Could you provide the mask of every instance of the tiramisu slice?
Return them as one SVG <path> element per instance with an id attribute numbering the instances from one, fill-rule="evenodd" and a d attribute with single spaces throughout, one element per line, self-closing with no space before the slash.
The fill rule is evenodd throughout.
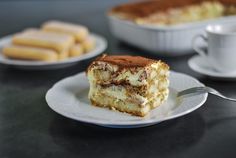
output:
<path id="1" fill-rule="evenodd" d="M 158 106 L 166 100 L 169 92 L 168 88 L 169 82 L 168 78 L 169 72 L 169 67 L 164 63 L 160 61 L 149 59 L 143 57 L 137 56 L 111 56 L 103 55 L 91 63 L 87 70 L 87 75 L 90 85 L 89 95 L 88 96 L 92 104 L 96 106 L 105 107 L 139 116 L 145 116 L 152 109 Z"/>

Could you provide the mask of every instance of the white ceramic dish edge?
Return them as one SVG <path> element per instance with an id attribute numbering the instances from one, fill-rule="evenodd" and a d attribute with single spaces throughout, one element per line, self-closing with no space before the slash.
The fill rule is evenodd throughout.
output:
<path id="1" fill-rule="evenodd" d="M 209 20 L 171 26 L 161 26 L 139 25 L 134 23 L 130 21 L 118 18 L 113 15 L 107 15 L 110 27 L 111 33 L 119 39 L 129 44 L 151 52 L 152 53 L 157 55 L 168 56 L 177 56 L 194 53 L 193 52 L 191 43 L 192 39 L 196 34 L 203 33 L 205 28 L 208 24 L 217 24 L 236 23 L 236 16 L 230 16 Z"/>

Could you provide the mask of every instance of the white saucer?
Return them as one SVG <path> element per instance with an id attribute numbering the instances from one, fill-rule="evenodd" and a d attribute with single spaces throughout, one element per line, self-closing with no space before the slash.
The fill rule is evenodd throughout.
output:
<path id="1" fill-rule="evenodd" d="M 52 69 L 62 68 L 70 66 L 78 63 L 81 61 L 89 59 L 98 55 L 102 53 L 107 47 L 107 42 L 105 38 L 99 35 L 93 34 L 90 35 L 95 39 L 96 43 L 96 45 L 94 49 L 92 51 L 80 56 L 66 59 L 61 61 L 52 62 L 36 61 L 19 60 L 15 59 L 11 59 L 7 58 L 3 55 L 1 51 L 0 52 L 0 64 L 2 64 L 10 66 L 17 68 L 24 69 L 35 69 L 39 70 Z M 0 39 L 0 50 L 6 45 L 10 44 L 12 39 L 12 35 L 10 35 Z"/>
<path id="2" fill-rule="evenodd" d="M 181 99 L 178 99 L 176 96 L 177 92 L 192 87 L 205 86 L 194 78 L 190 76 L 184 74 L 171 71 L 170 76 L 170 93 L 167 101 L 163 104 L 150 112 L 150 114 L 142 118 L 119 112 L 110 110 L 109 109 L 92 106 L 88 98 L 89 84 L 85 72 L 80 73 L 77 75 L 70 77 L 68 77 L 58 82 L 47 92 L 46 96 L 46 100 L 50 108 L 56 112 L 66 117 L 79 121 L 98 125 L 107 127 L 118 128 L 134 128 L 148 126 L 179 117 L 187 114 L 195 110 L 203 105 L 206 100 L 208 95 L 207 93 Z"/>
<path id="3" fill-rule="evenodd" d="M 209 65 L 208 62 L 206 62 L 204 58 L 199 55 L 197 55 L 193 56 L 193 57 L 189 59 L 188 64 L 191 69 L 201 74 L 211 77 L 225 79 L 236 79 L 236 72 L 232 73 L 223 73 L 216 70 Z"/>

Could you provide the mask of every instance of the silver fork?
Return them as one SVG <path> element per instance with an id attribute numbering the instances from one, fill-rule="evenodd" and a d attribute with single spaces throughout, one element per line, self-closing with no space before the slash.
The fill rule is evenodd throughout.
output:
<path id="1" fill-rule="evenodd" d="M 191 88 L 178 92 L 177 97 L 189 96 L 200 95 L 198 94 L 209 93 L 219 97 L 227 100 L 236 102 L 236 99 L 227 97 L 222 94 L 216 90 L 212 88 L 208 87 L 195 87 Z"/>

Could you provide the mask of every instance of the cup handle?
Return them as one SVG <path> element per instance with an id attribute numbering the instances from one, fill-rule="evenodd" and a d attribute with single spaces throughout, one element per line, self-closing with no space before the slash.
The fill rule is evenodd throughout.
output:
<path id="1" fill-rule="evenodd" d="M 192 47 L 194 50 L 195 51 L 200 55 L 205 58 L 207 58 L 207 52 L 200 48 L 196 45 L 196 41 L 200 38 L 203 39 L 204 42 L 207 42 L 207 37 L 203 36 L 205 35 L 199 34 L 195 36 L 194 35 L 192 42 Z"/>

